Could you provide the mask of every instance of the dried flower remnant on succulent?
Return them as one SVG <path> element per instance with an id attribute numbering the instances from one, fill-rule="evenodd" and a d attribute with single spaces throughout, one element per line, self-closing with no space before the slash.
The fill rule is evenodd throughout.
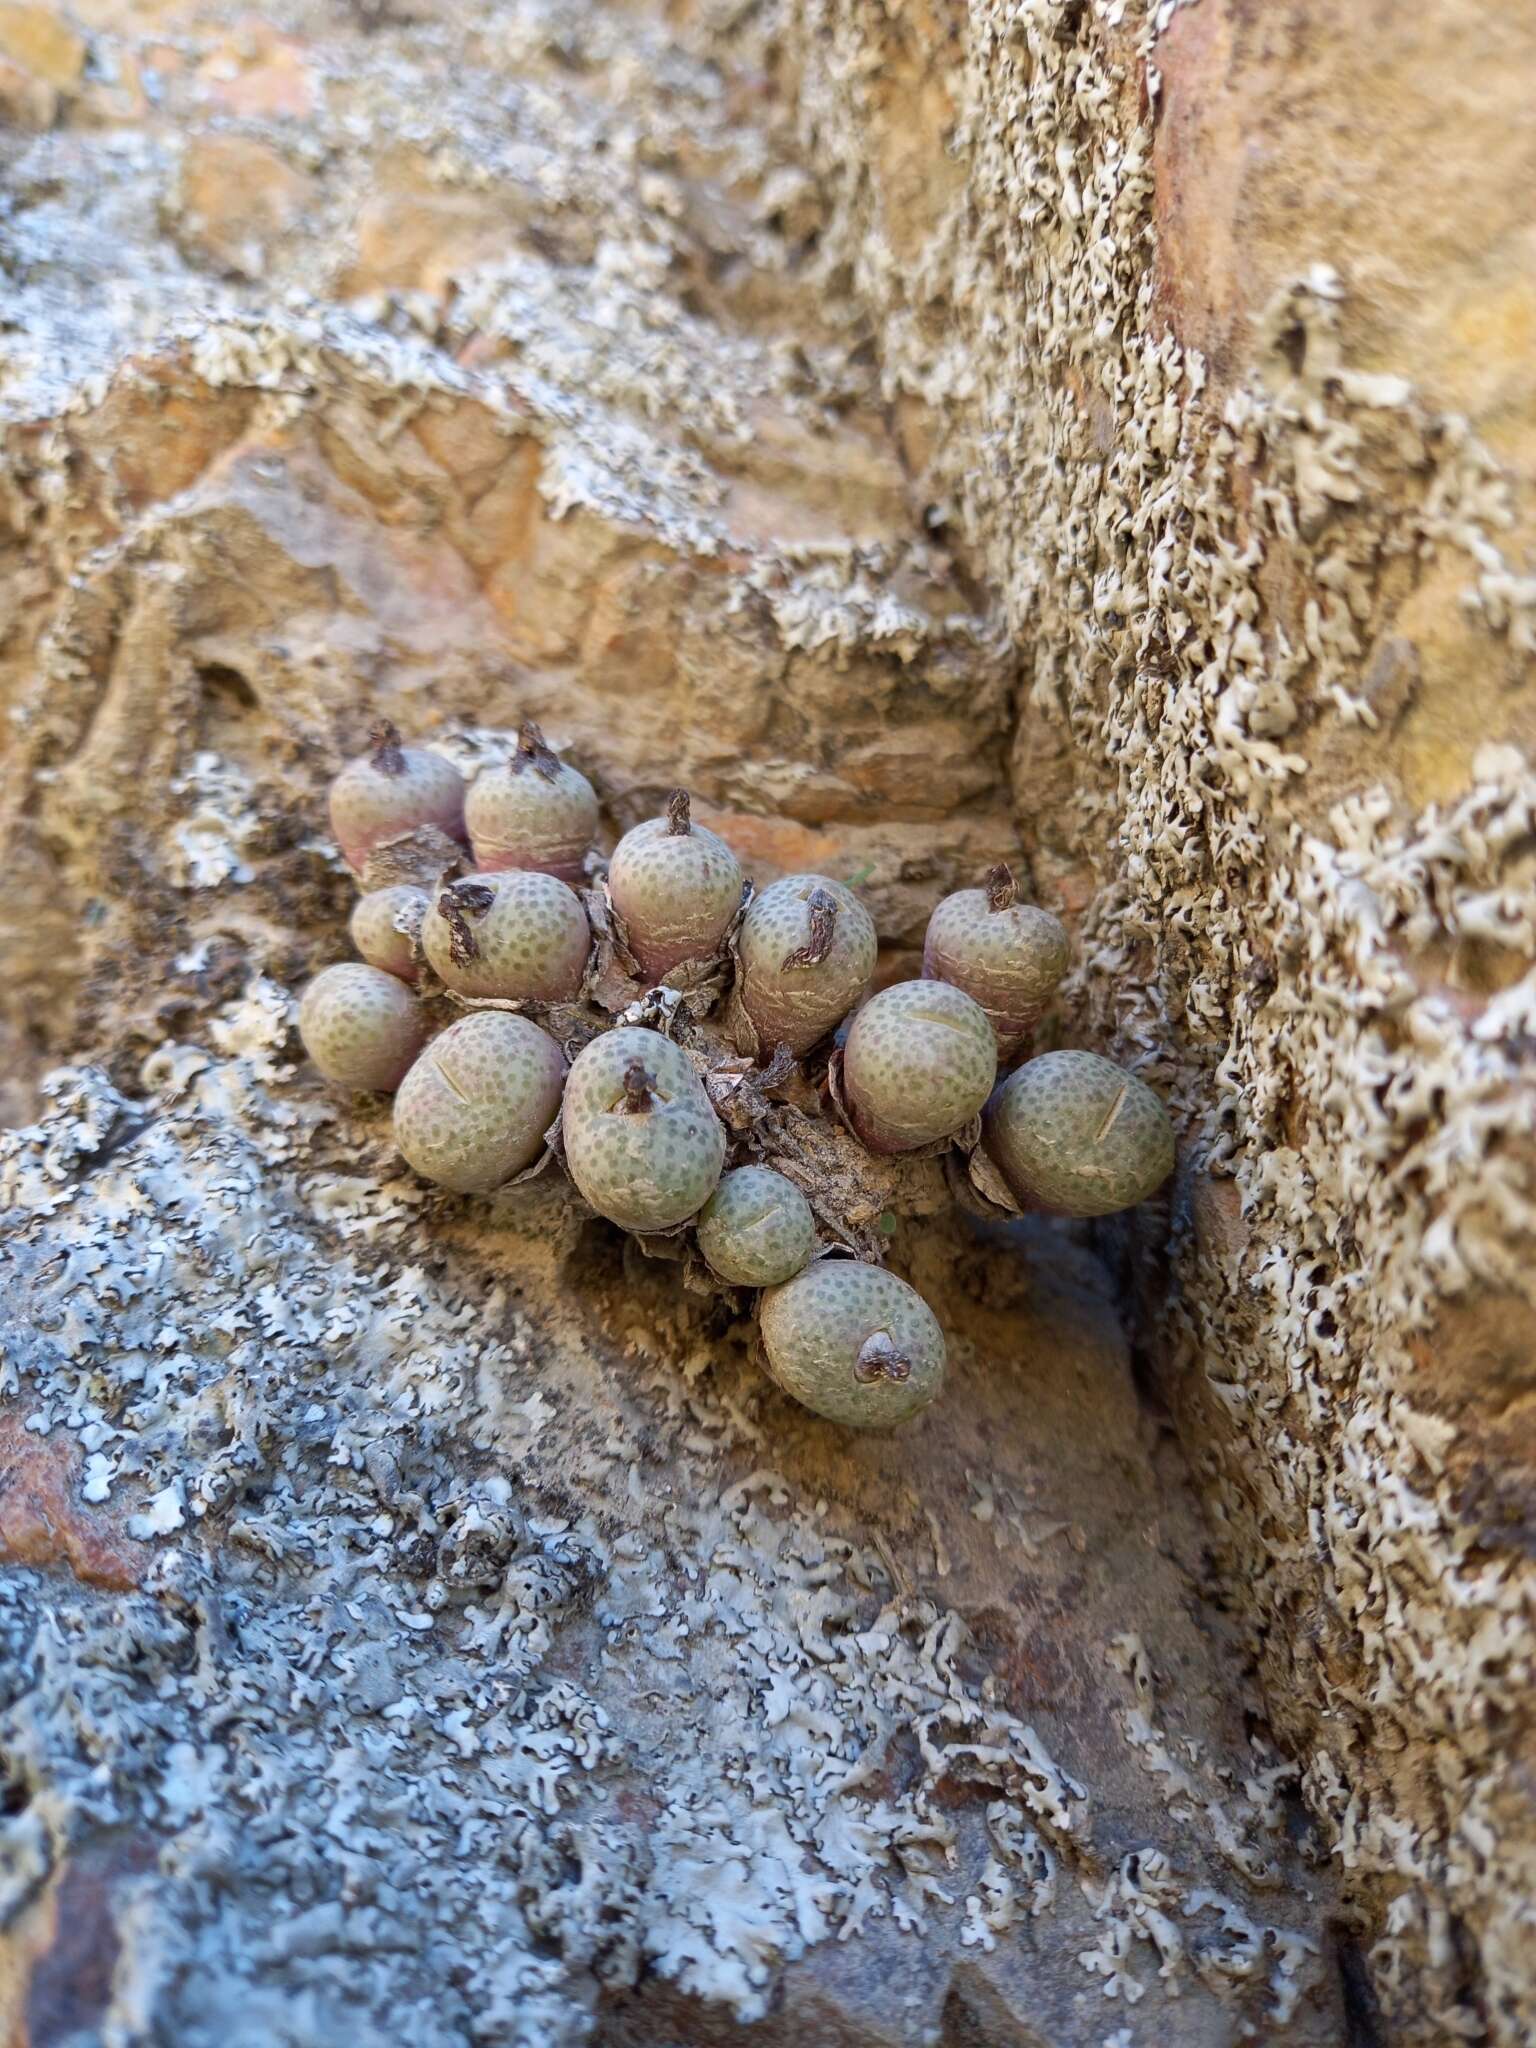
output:
<path id="1" fill-rule="evenodd" d="M 686 1054 L 671 1041 L 644 1027 L 620 1026 L 594 1040 L 574 1059 L 566 1085 L 561 1128 L 567 1165 L 577 1189 L 595 1211 L 623 1227 L 644 1232 L 670 1229 L 692 1217 L 714 1192 L 725 1161 L 726 1135 Z"/>
<path id="2" fill-rule="evenodd" d="M 760 1327 L 769 1372 L 785 1392 L 823 1418 L 853 1428 L 885 1428 L 905 1421 L 931 1402 L 941 1387 L 946 1367 L 946 1347 L 941 1327 L 918 1291 L 888 1270 L 857 1261 L 830 1259 L 811 1265 L 788 1282 L 765 1293 L 760 1306 Z"/>
<path id="3" fill-rule="evenodd" d="M 513 869 L 471 877 L 443 888 L 423 921 L 422 944 L 428 961 L 446 987 L 463 996 L 549 1003 L 572 1001 L 580 990 L 591 945 L 590 927 L 579 899 L 565 883 L 540 871 Z"/>
<path id="4" fill-rule="evenodd" d="M 740 1006 L 764 1050 L 783 1044 L 800 1056 L 835 1029 L 862 994 L 873 971 L 878 948 L 874 926 L 866 910 L 846 886 L 819 874 L 787 876 L 755 897 L 745 913 L 738 938 Z"/>

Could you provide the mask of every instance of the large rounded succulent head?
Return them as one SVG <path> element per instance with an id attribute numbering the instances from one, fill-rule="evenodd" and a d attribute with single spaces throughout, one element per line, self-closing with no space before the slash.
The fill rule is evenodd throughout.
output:
<path id="1" fill-rule="evenodd" d="M 370 892 L 357 899 L 348 927 L 354 944 L 365 963 L 414 983 L 419 973 L 415 944 L 431 900 L 426 891 L 413 885 L 399 884 Z"/>
<path id="2" fill-rule="evenodd" d="M 686 962 L 707 959 L 716 953 L 739 907 L 743 883 L 742 869 L 731 849 L 717 835 L 692 822 L 687 792 L 673 793 L 666 816 L 645 821 L 623 836 L 611 857 L 608 880 L 611 899 L 626 929 L 629 946 L 643 972 L 656 980 Z"/>
<path id="3" fill-rule="evenodd" d="M 993 1029 L 983 1009 L 964 992 L 940 981 L 919 980 L 895 984 L 875 993 L 854 1016 L 843 1053 L 843 1097 L 853 1126 L 868 1150 L 899 1154 L 951 1136 L 982 1111 L 996 1078 L 997 1056 Z"/>
<path id="4" fill-rule="evenodd" d="M 985 1111 L 984 1148 L 1019 1201 L 1065 1215 L 1089 1218 L 1130 1208 L 1157 1190 L 1176 1163 L 1174 1133 L 1162 1101 L 1146 1083 L 1102 1056 L 1088 1051 L 1057 1051 L 1027 1061 L 998 1088 Z"/>
<path id="5" fill-rule="evenodd" d="M 522 726 L 516 751 L 506 763 L 484 768 L 471 784 L 465 803 L 465 818 L 476 863 L 481 870 L 525 869 L 548 873 L 573 886 L 583 881 L 586 856 L 598 836 L 599 810 L 596 794 L 587 778 L 548 747 L 537 724 L 529 720 Z"/>
<path id="6" fill-rule="evenodd" d="M 936 1318 L 915 1289 L 885 1269 L 860 1262 L 830 1259 L 811 1264 L 794 1278 L 764 1294 L 758 1314 L 769 1373 L 784 1390 L 815 1413 L 851 1428 L 883 1428 L 902 1422 L 928 1404 L 940 1390 L 946 1366 L 946 1343 Z"/>
<path id="7" fill-rule="evenodd" d="M 641 1232 L 667 1229 L 695 1215 L 719 1182 L 726 1149 L 725 1133 L 687 1056 L 671 1041 L 643 1027 L 619 1027 L 590 1042 L 573 1062 L 565 1090 L 562 1126 L 568 1168 L 578 1190 L 594 1210 L 623 1227 Z"/>
<path id="8" fill-rule="evenodd" d="M 739 934 L 738 998 L 765 1052 L 782 1043 L 798 1056 L 833 1030 L 861 996 L 874 969 L 878 940 L 869 914 L 845 885 L 818 874 L 789 875 L 765 889 L 747 908 Z"/>
<path id="9" fill-rule="evenodd" d="M 415 1062 L 397 1092 L 394 1109 L 395 1142 L 410 1165 L 425 1178 L 458 1192 L 487 1192 L 501 1185 L 536 1159 L 559 1109 L 566 1061 L 554 1040 L 525 1017 L 494 1009 L 465 1016 L 438 1035 Z"/>
<path id="10" fill-rule="evenodd" d="M 447 987 L 467 996 L 554 1003 L 573 1000 L 581 987 L 592 940 L 586 914 L 574 891 L 553 876 L 538 871 L 510 870 L 478 875 L 441 887 L 422 924 L 422 944 L 428 961 Z"/>
<path id="11" fill-rule="evenodd" d="M 306 1051 L 328 1081 L 355 1089 L 388 1092 L 397 1089 L 431 1032 L 426 1012 L 400 978 L 372 966 L 350 962 L 327 967 L 309 984 L 299 1006 L 298 1029 Z"/>
<path id="12" fill-rule="evenodd" d="M 993 869 L 984 888 L 962 890 L 943 899 L 932 913 L 924 942 L 924 975 L 964 989 L 986 1012 L 995 1030 L 1000 1057 L 1007 1058 L 1021 1047 L 1066 971 L 1070 954 L 1068 935 L 1059 920 L 1041 908 L 1019 902 L 1011 870 L 1001 864 Z"/>
<path id="13" fill-rule="evenodd" d="M 732 1285 L 765 1288 L 784 1282 L 808 1264 L 817 1250 L 816 1228 L 810 1207 L 801 1191 L 780 1172 L 750 1164 L 725 1173 L 699 1216 L 697 1230 L 698 1247 L 714 1273 Z"/>
<path id="14" fill-rule="evenodd" d="M 427 749 L 405 746 L 394 726 L 386 721 L 376 728 L 370 751 L 348 763 L 332 781 L 329 800 L 331 826 L 346 861 L 360 873 L 374 849 L 427 825 L 462 843 L 465 833 L 463 778 L 449 760 Z"/>

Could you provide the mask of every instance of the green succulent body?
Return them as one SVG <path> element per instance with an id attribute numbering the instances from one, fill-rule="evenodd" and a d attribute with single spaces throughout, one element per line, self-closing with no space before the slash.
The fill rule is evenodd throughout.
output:
<path id="1" fill-rule="evenodd" d="M 764 1294 L 759 1307 L 761 1335 L 770 1373 L 783 1390 L 817 1414 L 850 1428 L 886 1428 L 904 1421 L 931 1402 L 941 1387 L 947 1363 L 943 1332 L 925 1301 L 909 1284 L 880 1266 L 827 1258 Z"/>
<path id="2" fill-rule="evenodd" d="M 797 1055 L 806 1052 L 836 1027 L 865 990 L 875 965 L 878 946 L 874 924 L 863 906 L 845 885 L 815 873 L 786 876 L 755 897 L 745 913 L 738 938 L 740 1002 L 765 1052 L 782 1043 Z"/>
<path id="3" fill-rule="evenodd" d="M 702 826 L 687 824 L 679 832 L 665 817 L 644 821 L 621 839 L 610 861 L 608 883 L 612 901 L 625 927 L 631 951 L 643 972 L 657 980 L 687 961 L 707 959 L 717 951 L 740 905 L 744 876 L 735 855 L 722 839 Z"/>
<path id="4" fill-rule="evenodd" d="M 1057 1051 L 1029 1060 L 1000 1085 L 986 1108 L 984 1147 L 1016 1197 L 1026 1204 L 1075 1217 L 1098 1216 L 1129 1208 L 1154 1192 L 1170 1174 L 1175 1162 L 1175 1135 L 1162 1101 L 1146 1083 L 1101 1055 L 1087 1051 Z"/>
<path id="5" fill-rule="evenodd" d="M 816 1228 L 810 1207 L 803 1194 L 785 1176 L 768 1168 L 749 1165 L 725 1173 L 697 1219 L 698 1247 L 712 1270 L 729 1284 L 764 1288 L 785 1282 L 809 1263 L 817 1249 Z"/>
<path id="6" fill-rule="evenodd" d="M 419 934 L 431 900 L 426 891 L 411 885 L 394 885 L 362 895 L 353 909 L 349 924 L 350 937 L 365 962 L 406 981 L 415 982 L 419 971 L 411 933 Z"/>
<path id="7" fill-rule="evenodd" d="M 943 899 L 932 913 L 924 940 L 923 974 L 962 989 L 982 1007 L 994 1027 L 1000 1058 L 1010 1058 L 1023 1044 L 1066 971 L 1071 953 L 1066 931 L 1058 919 L 1038 907 L 1011 900 L 994 908 L 986 888 L 961 890 Z"/>
<path id="8" fill-rule="evenodd" d="M 580 899 L 564 882 L 541 871 L 511 869 L 489 874 L 478 874 L 440 890 L 422 922 L 422 945 L 428 960 L 445 985 L 463 995 L 549 1003 L 573 1000 L 582 985 L 592 938 Z"/>
<path id="9" fill-rule="evenodd" d="M 409 1164 L 426 1179 L 458 1192 L 487 1192 L 500 1186 L 536 1158 L 559 1109 L 565 1070 L 564 1058 L 556 1042 L 528 1019 L 503 1011 L 482 1011 L 464 1017 L 439 1034 L 416 1060 L 397 1092 L 394 1109 L 395 1143 Z"/>
<path id="10" fill-rule="evenodd" d="M 920 980 L 894 984 L 874 994 L 855 1015 L 843 1051 L 843 1084 L 846 1107 L 861 1141 L 875 1153 L 901 1153 L 951 1136 L 981 1111 L 993 1087 L 997 1064 L 996 1040 L 986 1013 L 970 996 L 944 982 Z"/>
<path id="11" fill-rule="evenodd" d="M 354 1089 L 389 1092 L 399 1086 L 431 1032 L 427 1014 L 406 985 L 398 977 L 366 964 L 346 962 L 326 968 L 308 985 L 300 1004 L 298 1022 L 300 1037 L 311 1059 L 328 1081 Z"/>
<path id="12" fill-rule="evenodd" d="M 726 1147 L 725 1133 L 688 1058 L 673 1042 L 641 1026 L 614 1028 L 585 1047 L 573 1063 L 566 1084 L 562 1125 L 567 1164 L 575 1186 L 594 1210 L 623 1227 L 642 1232 L 668 1229 L 693 1217 L 712 1194 L 720 1178 Z"/>

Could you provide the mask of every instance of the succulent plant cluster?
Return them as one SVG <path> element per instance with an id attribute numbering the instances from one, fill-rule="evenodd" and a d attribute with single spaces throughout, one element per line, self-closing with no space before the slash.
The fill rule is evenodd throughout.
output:
<path id="1" fill-rule="evenodd" d="M 466 782 L 445 754 L 405 744 L 389 724 L 331 784 L 331 829 L 361 888 L 349 932 L 361 960 L 325 967 L 302 995 L 299 1036 L 321 1074 L 343 1088 L 394 1093 L 394 1142 L 415 1173 L 458 1194 L 488 1194 L 560 1162 L 583 1203 L 654 1249 L 667 1245 L 720 1287 L 755 1290 L 762 1360 L 777 1383 L 812 1411 L 848 1427 L 890 1427 L 928 1405 L 944 1380 L 946 1340 L 927 1303 L 842 1222 L 803 1145 L 774 1148 L 787 1120 L 812 1118 L 821 1138 L 869 1162 L 941 1155 L 964 1164 L 966 1196 L 985 1207 L 1091 1217 L 1132 1206 L 1155 1191 L 1173 1169 L 1175 1140 L 1160 1098 L 1139 1078 L 1092 1051 L 1028 1052 L 1031 1033 L 1069 963 L 1068 935 L 1054 916 L 1022 901 L 1007 867 L 939 902 L 927 927 L 922 976 L 870 991 L 879 952 L 873 920 L 847 883 L 822 874 L 788 874 L 756 893 L 726 841 L 694 821 L 686 791 L 621 837 L 604 863 L 598 794 L 529 722 L 505 757 Z"/>

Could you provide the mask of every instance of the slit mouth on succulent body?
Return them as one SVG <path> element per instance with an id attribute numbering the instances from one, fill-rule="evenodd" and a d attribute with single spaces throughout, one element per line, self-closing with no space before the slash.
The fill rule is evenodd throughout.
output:
<path id="1" fill-rule="evenodd" d="M 1129 1083 L 1122 1084 L 1094 1137 L 1095 1144 L 1102 1144 L 1108 1137 L 1119 1117 L 1129 1095 Z"/>

